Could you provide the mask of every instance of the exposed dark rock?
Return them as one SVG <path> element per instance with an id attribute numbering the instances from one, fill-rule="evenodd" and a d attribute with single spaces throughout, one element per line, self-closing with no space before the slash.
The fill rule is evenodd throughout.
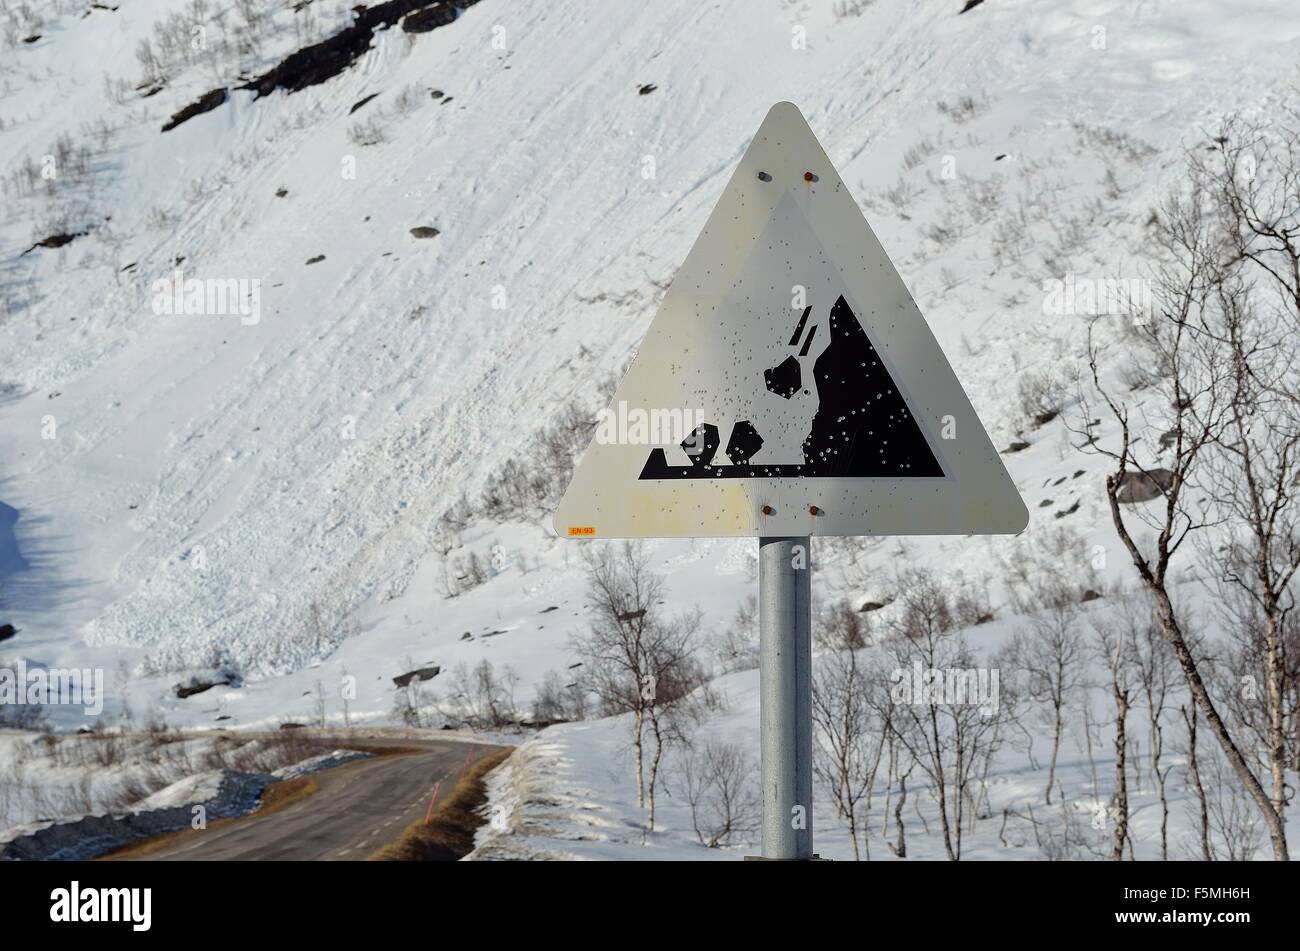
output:
<path id="1" fill-rule="evenodd" d="M 1088 588 L 1082 595 L 1080 599 L 1080 603 L 1085 603 L 1102 598 L 1101 594 L 1094 590 Z"/>
<path id="2" fill-rule="evenodd" d="M 439 674 L 441 670 L 440 666 L 434 665 L 407 672 L 392 678 L 397 687 L 404 688 L 415 682 L 431 680 Z"/>
<path id="3" fill-rule="evenodd" d="M 17 629 L 11 624 L 5 623 L 7 624 L 0 625 L 0 642 L 13 638 L 17 634 Z"/>
<path id="4" fill-rule="evenodd" d="M 538 613 L 543 614 L 549 613 L 553 611 L 558 610 L 558 606 L 549 606 Z"/>
<path id="5" fill-rule="evenodd" d="M 402 31 L 409 33 L 425 33 L 453 22 L 457 15 L 455 7 L 451 3 L 440 2 L 407 15 L 402 21 Z"/>
<path id="6" fill-rule="evenodd" d="M 1162 496 L 1164 491 L 1172 485 L 1174 474 L 1170 469 L 1156 468 L 1143 473 L 1130 471 L 1125 473 L 1124 479 L 1117 489 L 1116 496 L 1118 502 L 1131 504 L 1148 501 Z"/>
<path id="7" fill-rule="evenodd" d="M 436 227 L 428 226 L 418 226 L 410 229 L 411 235 L 418 239 L 430 239 L 438 236 L 441 232 Z"/>
<path id="8" fill-rule="evenodd" d="M 169 121 L 162 126 L 161 132 L 170 131 L 186 121 L 196 116 L 213 110 L 224 103 L 228 97 L 228 91 L 224 88 L 219 88 L 204 95 L 196 101 L 173 115 Z"/>
<path id="9" fill-rule="evenodd" d="M 965 0 L 963 8 L 959 11 L 959 15 L 963 14 L 982 4 L 985 0 Z"/>
<path id="10" fill-rule="evenodd" d="M 23 38 L 23 42 L 27 44 L 31 44 L 37 42 L 41 38 L 41 34 L 34 34 Z"/>
<path id="11" fill-rule="evenodd" d="M 1055 502 L 1051 499 L 1044 499 L 1040 502 L 1038 507 L 1042 508 L 1051 506 Z"/>
<path id="12" fill-rule="evenodd" d="M 355 19 L 351 25 L 325 40 L 295 51 L 263 75 L 252 80 L 240 88 L 252 89 L 259 98 L 279 89 L 292 93 L 327 80 L 340 74 L 368 51 L 376 30 L 393 26 L 409 15 L 430 7 L 450 7 L 450 4 L 425 0 L 391 0 L 370 7 L 359 5 L 353 8 Z"/>
<path id="13" fill-rule="evenodd" d="M 1055 518 L 1059 519 L 1075 513 L 1077 512 L 1082 500 L 1076 499 L 1073 505 L 1066 509 L 1055 513 Z"/>
<path id="14" fill-rule="evenodd" d="M 1020 441 L 1012 441 L 1003 452 L 1005 454 L 1010 454 L 1019 452 L 1029 448 L 1030 444 L 1028 442 Z"/>
<path id="15" fill-rule="evenodd" d="M 445 94 L 441 89 L 435 89 L 430 91 L 431 98 L 435 99 L 435 100 L 443 98 Z"/>
<path id="16" fill-rule="evenodd" d="M 55 249 L 65 246 L 77 238 L 87 235 L 87 231 L 54 234 L 36 242 L 19 256 L 25 255 L 38 248 Z"/>
<path id="17" fill-rule="evenodd" d="M 381 93 L 374 93 L 364 97 L 353 104 L 349 111 L 350 115 L 355 113 L 361 108 L 379 96 Z"/>
<path id="18" fill-rule="evenodd" d="M 204 692 L 216 686 L 230 685 L 231 680 L 223 678 L 208 680 L 194 678 L 187 684 L 176 684 L 174 690 L 177 698 L 184 699 Z"/>
<path id="19" fill-rule="evenodd" d="M 644 96 L 653 92 L 658 88 L 656 84 L 650 83 L 641 86 L 638 91 L 640 95 Z"/>
<path id="20" fill-rule="evenodd" d="M 1037 414 L 1033 416 L 1033 422 L 1036 427 L 1040 427 L 1050 422 L 1059 415 L 1059 410 L 1052 409 Z"/>
<path id="21" fill-rule="evenodd" d="M 275 196 L 281 198 L 285 197 L 289 194 L 288 189 L 282 186 L 276 189 Z"/>
<path id="22" fill-rule="evenodd" d="M 325 260 L 325 255 L 321 254 L 312 257 L 306 260 L 305 265 L 311 265 L 321 262 L 321 261 Z"/>

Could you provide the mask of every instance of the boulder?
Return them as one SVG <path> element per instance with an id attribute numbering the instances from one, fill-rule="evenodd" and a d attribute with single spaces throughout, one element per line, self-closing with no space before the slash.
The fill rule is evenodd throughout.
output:
<path id="1" fill-rule="evenodd" d="M 1170 470 L 1162 468 L 1153 468 L 1145 472 L 1127 471 L 1116 492 L 1117 502 L 1128 504 L 1141 503 L 1160 497 L 1173 483 L 1174 473 Z"/>
<path id="2" fill-rule="evenodd" d="M 427 667 L 416 669 L 397 676 L 393 678 L 395 685 L 400 688 L 404 688 L 408 686 L 413 682 L 417 682 L 434 679 L 440 672 L 440 666 L 435 665 Z"/>

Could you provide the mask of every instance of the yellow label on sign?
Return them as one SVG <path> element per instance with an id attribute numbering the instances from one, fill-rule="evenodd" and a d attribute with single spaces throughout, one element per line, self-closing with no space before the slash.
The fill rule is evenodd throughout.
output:
<path id="1" fill-rule="evenodd" d="M 596 532 L 595 528 L 590 526 L 570 526 L 567 533 L 571 536 L 594 536 Z"/>

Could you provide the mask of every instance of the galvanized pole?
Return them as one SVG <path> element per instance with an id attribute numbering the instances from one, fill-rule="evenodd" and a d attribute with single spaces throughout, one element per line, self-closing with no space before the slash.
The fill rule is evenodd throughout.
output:
<path id="1" fill-rule="evenodd" d="M 800 537 L 761 537 L 759 543 L 761 780 L 763 792 L 762 858 L 781 860 L 805 860 L 813 857 L 812 796 L 811 634 L 810 548 L 808 536 Z"/>

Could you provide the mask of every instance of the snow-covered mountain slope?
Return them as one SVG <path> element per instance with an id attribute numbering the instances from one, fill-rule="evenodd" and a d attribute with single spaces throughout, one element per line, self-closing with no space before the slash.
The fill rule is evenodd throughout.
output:
<path id="1" fill-rule="evenodd" d="M 0 650 L 47 664 L 119 667 L 138 704 L 170 703 L 169 716 L 209 723 L 219 711 L 246 723 L 303 713 L 312 684 L 348 669 L 361 683 L 354 714 L 384 714 L 404 663 L 494 660 L 520 673 L 520 694 L 568 660 L 567 639 L 583 621 L 575 549 L 533 525 L 473 523 L 463 541 L 496 566 L 485 585 L 446 599 L 435 520 L 510 458 L 573 396 L 595 405 L 597 382 L 624 364 L 752 133 L 774 101 L 796 102 L 867 213 L 999 447 L 1022 434 L 1031 447 L 1005 458 L 1033 514 L 1022 538 L 929 540 L 908 550 L 944 570 L 999 575 L 1003 564 L 1053 552 L 1052 533 L 1067 527 L 1085 544 L 1111 544 L 1095 462 L 1072 451 L 1059 421 L 1031 430 L 1016 399 L 1024 373 L 1066 373 L 1078 359 L 1082 317 L 1044 313 L 1044 281 L 1136 276 L 1149 210 L 1223 113 L 1260 113 L 1294 75 L 1300 23 L 1266 0 L 990 0 L 961 16 L 959 1 L 812 4 L 765 0 L 684 3 L 482 0 L 431 33 L 378 29 L 368 51 L 338 76 L 289 94 L 233 88 L 352 21 L 349 2 L 268 9 L 241 37 L 242 12 L 209 1 L 201 17 L 176 0 L 124 0 L 111 10 L 63 0 L 18 23 L 0 54 L 0 160 L 6 184 L 0 230 L 0 598 L 19 635 Z M 674 596 L 720 623 L 750 589 L 751 542 L 679 542 L 654 549 Z M 258 318 L 159 315 L 153 285 L 181 267 L 186 278 L 260 281 Z M 186 37 L 230 52 L 170 64 L 144 90 L 137 45 L 175 14 Z M 174 671 L 218 663 L 242 668 L 250 684 L 182 702 L 163 700 Z M 162 133 L 173 114 L 215 88 L 232 87 L 225 103 Z M 879 542 L 869 556 L 883 573 L 897 558 L 897 543 Z M 80 234 L 62 247 L 31 247 L 54 234 Z M 840 593 L 830 572 L 818 591 Z"/>

